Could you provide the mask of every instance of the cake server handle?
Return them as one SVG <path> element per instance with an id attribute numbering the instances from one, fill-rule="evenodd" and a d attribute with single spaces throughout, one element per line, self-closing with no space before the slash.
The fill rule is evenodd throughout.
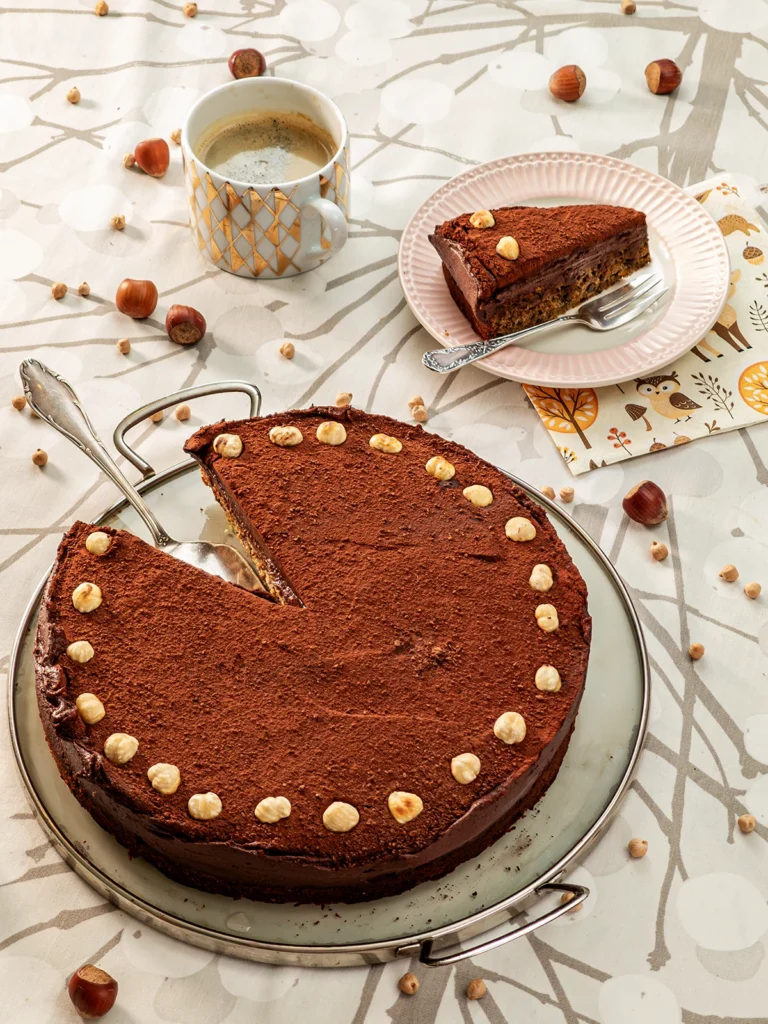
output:
<path id="1" fill-rule="evenodd" d="M 499 936 L 469 947 L 462 947 L 459 951 L 439 956 L 432 956 L 433 939 L 427 939 L 410 947 L 401 947 L 396 951 L 400 955 L 417 955 L 419 962 L 428 967 L 436 967 L 454 964 L 470 957 L 474 957 L 499 947 L 506 943 L 523 937 L 558 918 L 565 913 L 576 908 L 586 899 L 590 891 L 586 886 L 572 883 L 559 883 L 551 882 L 539 886 L 535 891 L 537 896 L 551 892 L 572 893 L 572 899 L 565 903 L 561 903 L 540 917 L 534 919 Z"/>
<path id="2" fill-rule="evenodd" d="M 94 429 L 73 388 L 68 382 L 36 359 L 26 359 L 21 363 L 19 371 L 28 403 L 34 412 L 72 442 L 97 465 L 118 488 L 143 520 L 150 532 L 157 547 L 165 547 L 173 542 L 141 496 L 123 474 L 107 451 Z"/>
<path id="3" fill-rule="evenodd" d="M 541 330 L 575 318 L 568 314 L 510 334 L 504 335 L 482 342 L 475 342 L 451 348 L 442 348 L 425 353 L 422 358 L 423 365 L 431 370 L 442 373 L 452 372 L 478 360 L 486 357 Z"/>

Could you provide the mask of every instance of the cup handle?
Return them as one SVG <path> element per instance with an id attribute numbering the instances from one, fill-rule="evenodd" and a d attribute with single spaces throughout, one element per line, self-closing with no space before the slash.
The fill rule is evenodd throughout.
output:
<path id="1" fill-rule="evenodd" d="M 321 243 L 309 245 L 304 252 L 304 256 L 308 258 L 319 258 L 321 262 L 338 252 L 346 243 L 348 235 L 347 221 L 344 213 L 339 207 L 328 199 L 321 197 L 315 197 L 306 201 L 302 206 L 302 212 L 312 208 L 325 221 L 330 230 L 331 237 L 330 248 L 323 248 Z"/>

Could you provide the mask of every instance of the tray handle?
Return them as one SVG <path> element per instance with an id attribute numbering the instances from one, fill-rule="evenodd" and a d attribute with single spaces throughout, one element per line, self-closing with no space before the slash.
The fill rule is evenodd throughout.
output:
<path id="1" fill-rule="evenodd" d="M 254 385 L 246 381 L 230 380 L 203 384 L 183 389 L 171 395 L 153 401 L 128 414 L 119 422 L 114 431 L 113 440 L 115 448 L 139 470 L 145 479 L 155 474 L 155 469 L 125 441 L 125 433 L 151 415 L 183 401 L 214 394 L 237 392 L 245 393 L 249 397 L 250 405 L 249 415 L 253 417 L 259 415 L 262 399 L 260 390 Z"/>
<path id="2" fill-rule="evenodd" d="M 555 920 L 565 913 L 573 909 L 586 899 L 590 890 L 584 886 L 572 883 L 546 883 L 535 890 L 538 896 L 551 891 L 572 893 L 574 898 L 566 903 L 559 905 L 540 917 L 528 921 L 523 925 L 513 929 L 500 936 L 467 948 L 463 947 L 457 952 L 436 956 L 432 956 L 433 940 L 428 938 L 419 944 L 418 961 L 428 967 L 446 966 L 457 963 L 467 958 L 483 954 L 509 942 L 522 938 L 537 929 Z"/>

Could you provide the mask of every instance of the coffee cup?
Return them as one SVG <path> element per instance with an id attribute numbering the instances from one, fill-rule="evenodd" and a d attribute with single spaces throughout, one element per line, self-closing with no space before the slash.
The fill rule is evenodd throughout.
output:
<path id="1" fill-rule="evenodd" d="M 310 86 L 280 78 L 264 77 L 235 80 L 205 94 L 191 109 L 182 130 L 182 152 L 191 231 L 199 249 L 216 267 L 240 276 L 262 278 L 286 278 L 316 268 L 341 249 L 346 242 L 349 195 L 348 132 L 341 112 L 329 98 Z M 237 153 L 241 131 L 244 148 L 257 136 L 262 149 L 244 159 Z M 264 180 L 272 174 L 294 174 L 297 168 L 308 172 L 292 179 Z M 249 172 L 244 181 L 233 176 L 232 172 Z"/>

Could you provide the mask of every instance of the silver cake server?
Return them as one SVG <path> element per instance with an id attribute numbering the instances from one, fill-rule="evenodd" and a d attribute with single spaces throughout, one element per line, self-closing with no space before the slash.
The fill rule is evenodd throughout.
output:
<path id="1" fill-rule="evenodd" d="M 250 591 L 257 591 L 268 597 L 266 590 L 253 566 L 240 552 L 227 544 L 215 544 L 203 541 L 179 542 L 170 537 L 134 486 L 128 481 L 107 451 L 90 422 L 75 392 L 70 384 L 36 359 L 26 359 L 20 365 L 20 375 L 28 403 L 34 412 L 72 442 L 98 466 L 120 490 L 142 519 L 151 533 L 155 546 L 166 553 L 210 574 Z"/>

